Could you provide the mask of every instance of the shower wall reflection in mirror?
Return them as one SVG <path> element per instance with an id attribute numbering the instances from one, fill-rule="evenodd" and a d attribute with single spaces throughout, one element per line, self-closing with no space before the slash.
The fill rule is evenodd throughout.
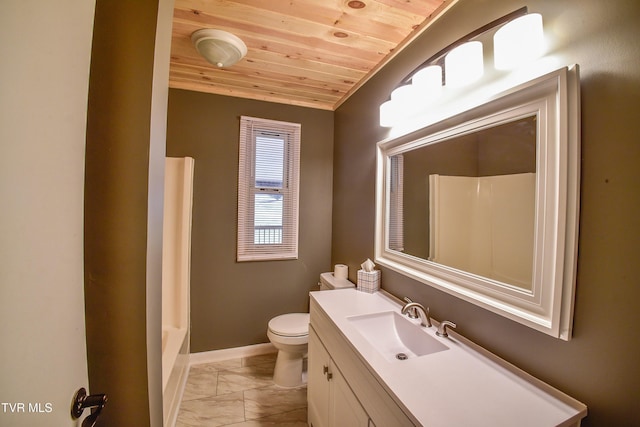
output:
<path id="1" fill-rule="evenodd" d="M 390 158 L 390 212 L 389 249 L 394 250 L 529 290 L 532 284 L 535 201 L 536 145 L 536 116 L 533 115 L 471 133 L 395 155 Z"/>

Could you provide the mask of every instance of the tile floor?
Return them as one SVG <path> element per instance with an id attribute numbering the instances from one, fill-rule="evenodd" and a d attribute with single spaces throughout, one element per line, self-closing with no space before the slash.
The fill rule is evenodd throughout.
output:
<path id="1" fill-rule="evenodd" d="M 272 377 L 276 353 L 271 354 L 191 366 L 179 412 L 176 427 L 214 427 L 218 426 L 251 427 L 274 426 L 307 427 L 307 417 L 306 386 L 290 389 L 280 388 L 273 384 Z"/>

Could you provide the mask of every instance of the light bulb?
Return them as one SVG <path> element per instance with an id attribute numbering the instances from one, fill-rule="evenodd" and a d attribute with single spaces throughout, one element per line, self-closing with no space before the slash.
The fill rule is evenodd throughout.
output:
<path id="1" fill-rule="evenodd" d="M 542 55 L 544 48 L 544 39 L 542 18 L 541 14 L 533 13 L 518 18 L 506 24 L 495 33 L 494 38 L 494 64 L 496 69 L 504 70 L 513 69 L 528 63 Z"/>
<path id="2" fill-rule="evenodd" d="M 419 70 L 412 78 L 412 83 L 416 88 L 416 89 L 429 99 L 434 99 L 441 93 L 442 87 L 442 68 L 437 65 L 431 65 Z"/>
<path id="3" fill-rule="evenodd" d="M 446 78 L 445 82 L 447 86 L 458 87 L 469 84 L 479 79 L 483 74 L 483 50 L 482 43 L 478 41 L 473 41 L 462 44 L 450 51 L 445 57 L 445 74 Z"/>

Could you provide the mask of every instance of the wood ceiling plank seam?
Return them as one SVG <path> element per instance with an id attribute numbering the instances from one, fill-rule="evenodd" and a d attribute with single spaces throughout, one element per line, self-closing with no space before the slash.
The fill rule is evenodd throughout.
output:
<path id="1" fill-rule="evenodd" d="M 335 23 L 333 28 L 350 34 L 356 33 L 361 37 L 366 37 L 378 40 L 383 40 L 391 42 L 395 44 L 400 43 L 413 29 L 416 24 L 412 22 L 408 22 L 400 24 L 391 24 L 387 22 L 382 22 L 375 20 L 366 20 L 359 17 L 355 17 L 350 14 L 346 14 Z"/>
<path id="2" fill-rule="evenodd" d="M 429 14 L 425 11 L 435 8 L 432 1 L 408 0 L 396 1 L 392 3 L 376 0 L 366 0 L 364 8 L 358 9 L 349 7 L 347 0 L 336 0 L 332 1 L 322 0 L 294 0 L 286 2 L 271 2 L 267 3 L 260 0 L 243 0 L 242 4 L 251 4 L 259 8 L 263 8 L 278 13 L 302 17 L 307 16 L 313 17 L 324 15 L 333 18 L 348 14 L 362 17 L 367 20 L 382 15 L 386 18 L 398 16 L 400 21 L 419 21 Z"/>
<path id="3" fill-rule="evenodd" d="M 263 51 L 284 56 L 292 56 L 308 58 L 312 59 L 317 62 L 324 62 L 350 68 L 359 68 L 367 70 L 379 62 L 380 56 L 380 52 L 363 49 L 351 48 L 346 48 L 342 45 L 334 44 L 317 43 L 317 40 L 310 40 L 308 42 L 297 40 L 295 44 L 287 44 L 276 41 L 261 40 L 261 43 L 254 49 L 254 42 L 250 42 L 252 51 Z"/>
<path id="4" fill-rule="evenodd" d="M 292 105 L 301 105 L 313 108 L 318 108 L 318 105 L 322 105 L 322 109 L 330 109 L 335 102 L 335 99 L 327 100 L 323 100 L 315 98 L 303 97 L 298 97 L 294 95 L 285 95 L 277 93 L 265 91 L 257 91 L 253 89 L 247 91 L 237 87 L 203 86 L 193 86 L 191 82 L 172 82 L 170 88 L 175 88 L 222 95 L 229 96 L 236 96 L 249 99 L 256 99 Z"/>
<path id="5" fill-rule="evenodd" d="M 224 90 L 218 87 L 200 87 L 194 88 L 190 82 L 174 82 L 170 82 L 170 88 L 188 90 L 242 98 L 278 103 L 331 111 L 334 102 L 323 102 L 316 99 L 300 98 L 288 96 L 280 96 L 276 94 L 262 93 L 257 94 L 253 91 L 247 92 L 232 88 Z"/>
<path id="6" fill-rule="evenodd" d="M 332 73 L 327 69 L 320 71 L 317 70 L 312 73 L 302 68 L 285 66 L 269 67 L 261 67 L 262 62 L 256 62 L 254 68 L 244 68 L 248 70 L 258 71 L 260 74 L 271 73 L 275 73 L 281 76 L 291 76 L 289 80 L 305 81 L 318 83 L 315 85 L 333 85 L 350 87 L 366 75 L 366 72 L 352 73 L 342 73 L 338 70 Z"/>
<path id="7" fill-rule="evenodd" d="M 425 11 L 434 10 L 438 8 L 441 4 L 443 0 L 409 0 L 411 1 L 403 0 L 374 0 L 377 2 L 395 8 L 400 8 L 404 10 L 409 13 L 426 16 Z"/>
<path id="8" fill-rule="evenodd" d="M 399 23 L 410 22 L 414 25 L 423 21 L 430 13 L 434 8 L 426 7 L 413 11 L 405 7 L 410 2 L 406 2 L 390 4 L 388 2 L 375 0 L 368 0 L 368 6 L 364 9 L 369 9 L 375 12 L 378 16 L 384 17 L 383 19 Z"/>
<path id="9" fill-rule="evenodd" d="M 271 62 L 261 59 L 258 55 L 253 59 L 244 59 L 228 69 L 238 71 L 246 69 L 261 70 L 271 70 L 276 68 L 280 69 L 279 73 L 292 76 L 290 78 L 307 78 L 311 77 L 319 81 L 324 81 L 328 80 L 336 82 L 341 81 L 346 84 L 353 83 L 366 75 L 367 70 L 360 70 L 351 68 L 332 66 L 331 64 L 317 63 L 310 67 L 308 60 L 290 61 L 287 63 Z M 175 67 L 180 64 L 185 66 L 197 68 L 201 70 L 218 70 L 216 68 L 200 58 L 187 58 L 176 55 L 172 55 L 170 61 L 170 67 Z"/>
<path id="10" fill-rule="evenodd" d="M 298 37 L 313 36 L 323 38 L 334 37 L 336 30 L 336 24 L 325 25 L 316 21 L 309 21 L 276 14 L 270 15 L 265 13 L 250 19 L 236 19 L 227 15 L 221 14 L 216 15 L 201 11 L 196 14 L 190 10 L 176 11 L 174 13 L 174 22 L 184 24 L 191 23 L 195 29 L 206 27 L 216 28 L 231 32 L 242 38 L 242 33 L 267 35 L 272 34 L 281 39 L 294 40 Z M 340 30 L 346 32 L 350 37 L 365 41 L 370 44 L 394 47 L 402 39 L 398 37 L 388 37 L 395 32 L 381 31 L 377 34 L 371 32 L 371 35 L 359 34 L 356 28 L 351 29 L 346 27 Z M 342 38 L 338 42 L 347 43 Z M 412 23 L 407 30 L 411 30 Z M 362 24 L 366 26 L 366 21 Z"/>
<path id="11" fill-rule="evenodd" d="M 319 1 L 277 2 L 265 2 L 261 0 L 251 0 L 242 2 L 277 14 L 288 16 L 292 19 L 306 21 L 310 23 L 323 25 L 335 29 L 341 29 L 374 38 L 399 43 L 413 28 L 424 20 L 426 15 L 421 15 L 407 12 L 404 8 L 390 8 L 386 5 L 378 6 L 378 10 L 387 8 L 381 13 L 370 8 L 358 9 L 349 8 L 344 1 L 327 4 L 326 0 Z M 389 17 L 393 17 L 396 13 L 402 16 L 393 22 Z M 336 8 L 336 4 L 340 6 L 340 10 Z M 427 8 L 422 12 L 428 12 Z"/>
<path id="12" fill-rule="evenodd" d="M 384 26 L 382 34 L 389 34 L 397 29 L 410 28 L 420 23 L 429 13 L 429 9 L 424 9 L 422 13 L 417 14 L 397 5 L 391 7 L 381 2 L 369 1 L 370 6 L 360 9 L 353 9 L 347 6 L 345 1 L 330 3 L 326 1 L 291 1 L 287 2 L 277 1 L 251 0 L 244 0 L 240 2 L 227 1 L 221 2 L 212 1 L 205 2 L 193 1 L 181 2 L 175 6 L 175 10 L 181 10 L 191 16 L 195 15 L 199 17 L 206 15 L 224 15 L 238 22 L 244 22 L 263 27 L 266 18 L 271 19 L 271 24 L 282 23 L 300 23 L 304 27 L 311 25 L 318 25 L 336 28 L 336 23 L 347 18 L 358 25 L 368 35 L 375 38 L 381 37 L 376 31 L 371 31 L 370 25 L 372 21 Z M 303 31 L 293 31 L 299 35 Z M 350 29 L 347 24 L 344 29 Z M 397 43 L 401 40 L 392 40 Z"/>
<path id="13" fill-rule="evenodd" d="M 276 87 L 276 90 L 268 86 L 248 87 L 233 85 L 227 85 L 211 82 L 207 83 L 195 84 L 192 80 L 176 78 L 171 81 L 171 84 L 180 85 L 185 88 L 188 83 L 191 90 L 199 90 L 209 92 L 215 91 L 218 93 L 230 93 L 234 92 L 253 93 L 265 97 L 277 97 L 281 99 L 289 98 L 312 103 L 317 102 L 327 104 L 331 104 L 335 103 L 339 96 L 324 96 L 321 94 L 302 92 L 285 92 Z"/>
<path id="14" fill-rule="evenodd" d="M 335 3 L 340 3 L 339 1 L 332 4 L 326 0 L 316 1 L 302 0 L 293 0 L 285 2 L 281 1 L 271 1 L 267 2 L 263 0 L 242 0 L 242 3 L 262 10 L 267 10 L 272 13 L 291 17 L 295 17 L 312 21 L 328 23 L 334 22 L 343 12 L 335 7 Z"/>
<path id="15" fill-rule="evenodd" d="M 183 10 L 178 9 L 174 10 L 174 18 L 177 17 L 195 22 L 199 25 L 207 24 L 218 25 L 225 25 L 230 28 L 247 28 L 251 31 L 255 31 L 256 29 L 267 30 L 271 28 L 277 28 L 281 31 L 293 34 L 303 34 L 307 32 L 316 32 L 315 27 L 325 27 L 314 21 L 305 21 L 289 15 L 285 15 L 271 12 L 267 9 L 249 7 L 235 3 L 238 6 L 233 8 L 218 9 L 202 8 L 195 11 L 193 9 Z"/>
<path id="16" fill-rule="evenodd" d="M 238 68 L 238 72 L 246 71 L 248 78 L 257 75 L 264 75 L 268 73 L 283 76 L 282 80 L 297 81 L 319 82 L 317 84 L 339 84 L 351 85 L 366 75 L 366 73 L 344 75 L 337 73 L 322 72 L 306 70 L 302 68 L 276 66 L 272 68 L 265 63 L 253 63 L 257 66 Z"/>
<path id="17" fill-rule="evenodd" d="M 345 58 L 338 55 L 334 55 L 325 57 L 311 56 L 312 52 L 293 52 L 284 54 L 270 50 L 264 50 L 260 49 L 252 52 L 252 56 L 245 61 L 262 62 L 288 67 L 316 69 L 315 72 L 326 73 L 337 73 L 346 77 L 351 77 L 362 76 L 372 68 L 377 63 L 372 61 L 364 61 L 358 58 Z"/>
<path id="18" fill-rule="evenodd" d="M 225 86 L 235 86 L 250 89 L 266 88 L 271 91 L 276 90 L 289 94 L 304 93 L 316 97 L 337 99 L 343 96 L 348 90 L 341 90 L 331 87 L 306 86 L 302 83 L 292 83 L 276 80 L 264 78 L 256 79 L 252 81 L 232 79 L 212 78 L 208 76 L 200 76 L 194 77 L 192 73 L 185 73 L 178 71 L 170 72 L 170 80 L 181 79 L 189 79 L 195 83 L 209 85 L 214 84 L 219 84 Z"/>
<path id="19" fill-rule="evenodd" d="M 336 37 L 329 31 L 323 34 L 298 34 L 281 31 L 270 28 L 258 31 L 259 37 L 255 36 L 257 29 L 249 27 L 237 27 L 233 28 L 222 25 L 213 25 L 215 28 L 230 32 L 242 39 L 249 49 L 262 46 L 267 41 L 276 42 L 281 45 L 296 47 L 296 46 L 309 48 L 311 46 L 315 47 L 319 53 L 328 53 L 333 52 L 337 49 L 344 49 L 349 51 L 349 55 L 360 57 L 370 57 L 374 53 L 391 51 L 398 44 L 365 37 L 353 36 L 353 33 L 345 33 L 349 36 L 342 38 Z M 191 33 L 201 27 L 191 23 L 193 31 L 188 30 L 181 34 L 183 38 L 190 39 Z M 180 29 L 176 29 L 173 34 L 179 34 Z M 177 25 L 185 25 L 183 22 Z"/>
<path id="20" fill-rule="evenodd" d="M 261 62 L 247 62 L 240 64 L 236 64 L 232 69 L 246 78 L 254 76 L 256 72 L 277 72 L 277 75 L 288 76 L 288 80 L 302 80 L 322 82 L 324 84 L 334 84 L 350 86 L 365 76 L 365 72 L 345 74 L 339 73 L 332 73 L 325 71 L 312 74 L 299 68 L 285 67 L 261 68 Z M 183 62 L 175 62 L 172 60 L 170 64 L 170 69 L 192 69 L 194 73 L 202 73 L 202 69 L 213 73 L 219 72 L 214 68 L 205 66 L 186 64 Z M 295 70 L 296 74 L 291 73 L 287 70 Z"/>
<path id="21" fill-rule="evenodd" d="M 303 39 L 298 38 L 292 43 L 284 43 L 280 40 L 274 41 L 267 38 L 258 39 L 245 36 L 243 38 L 249 49 L 248 58 L 256 51 L 268 51 L 280 55 L 284 58 L 290 56 L 312 58 L 316 62 L 323 62 L 349 68 L 355 68 L 363 70 L 368 70 L 378 63 L 384 53 L 362 47 L 346 47 L 332 42 L 327 43 L 313 39 Z M 185 53 L 197 54 L 188 37 L 173 37 L 172 42 L 172 54 L 179 48 Z"/>
<path id="22" fill-rule="evenodd" d="M 170 73 L 173 72 L 187 73 L 195 78 L 206 78 L 210 80 L 221 79 L 233 79 L 239 82 L 246 81 L 250 84 L 257 79 L 265 79 L 283 82 L 288 85 L 298 85 L 302 87 L 317 87 L 323 91 L 334 88 L 339 92 L 344 92 L 353 85 L 353 82 L 342 79 L 338 76 L 327 76 L 323 79 L 316 79 L 305 76 L 297 78 L 292 78 L 289 74 L 280 72 L 279 70 L 261 70 L 258 68 L 239 68 L 232 70 L 223 70 L 205 69 L 198 67 L 175 66 L 170 68 Z"/>
<path id="23" fill-rule="evenodd" d="M 170 79 L 174 76 L 180 76 L 203 82 L 207 84 L 220 82 L 226 84 L 235 84 L 239 86 L 253 87 L 264 86 L 278 87 L 284 90 L 299 91 L 322 94 L 331 94 L 335 97 L 345 95 L 352 85 L 337 81 L 336 82 L 326 81 L 316 81 L 308 79 L 296 80 L 286 79 L 282 78 L 283 74 L 277 74 L 273 73 L 269 74 L 251 75 L 249 80 L 246 75 L 226 73 L 209 74 L 186 69 L 178 69 L 174 68 L 170 73 Z"/>
<path id="24" fill-rule="evenodd" d="M 356 73 L 367 72 L 378 62 L 369 57 L 365 59 L 359 58 L 353 55 L 347 55 L 342 51 L 334 51 L 326 55 L 313 49 L 308 46 L 302 46 L 302 49 L 296 49 L 285 52 L 276 52 L 275 50 L 284 50 L 286 46 L 271 43 L 262 46 L 266 48 L 256 49 L 251 48 L 250 53 L 243 61 L 249 60 L 253 57 L 262 57 L 265 55 L 272 55 L 275 57 L 270 61 L 284 63 L 298 59 L 310 61 L 310 65 L 325 64 L 324 67 L 335 67 L 350 70 L 355 70 Z M 185 40 L 180 38 L 172 40 L 172 48 L 171 55 L 175 57 L 190 58 L 197 60 L 202 64 L 206 64 L 205 60 L 199 56 L 189 40 Z"/>
<path id="25" fill-rule="evenodd" d="M 255 39 L 256 30 L 260 35 L 259 41 L 270 40 L 275 41 L 282 45 L 314 47 L 321 52 L 335 52 L 337 48 L 349 49 L 348 56 L 363 57 L 370 57 L 371 53 L 385 53 L 396 46 L 396 42 L 379 41 L 378 39 L 369 39 L 365 37 L 352 38 L 348 40 L 341 39 L 328 32 L 319 36 L 311 35 L 307 32 L 299 34 L 291 33 L 279 29 L 267 28 L 258 29 L 254 26 L 239 26 L 233 27 L 235 24 L 213 17 L 213 22 L 209 23 L 212 27 L 232 32 L 241 38 L 250 49 L 257 44 L 250 41 Z M 198 22 L 175 19 L 173 34 L 182 34 L 185 39 L 190 38 L 191 33 L 203 26 L 203 22 Z"/>

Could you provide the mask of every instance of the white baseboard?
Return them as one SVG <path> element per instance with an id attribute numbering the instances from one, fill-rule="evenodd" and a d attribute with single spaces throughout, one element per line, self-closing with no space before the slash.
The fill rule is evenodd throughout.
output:
<path id="1" fill-rule="evenodd" d="M 276 348 L 270 343 L 262 343 L 264 344 L 259 344 L 241 347 L 202 352 L 195 353 L 191 353 L 189 361 L 190 365 L 194 365 L 221 361 L 267 354 L 277 352 Z"/>

